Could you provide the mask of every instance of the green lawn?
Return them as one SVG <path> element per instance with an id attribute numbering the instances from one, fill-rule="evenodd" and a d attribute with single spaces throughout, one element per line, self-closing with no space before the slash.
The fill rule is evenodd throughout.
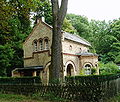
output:
<path id="1" fill-rule="evenodd" d="M 50 101 L 45 101 L 41 98 L 42 99 L 39 98 L 37 98 L 33 97 L 35 98 L 31 97 L 28 97 L 21 95 L 5 94 L 1 94 L 0 92 L 0 102 L 50 102 Z M 119 95 L 115 97 L 114 97 L 107 101 L 105 102 L 120 102 L 120 95 Z M 54 102 L 52 100 L 51 102 Z M 67 102 L 69 101 L 64 101 Z M 57 102 L 56 100 L 55 102 Z"/>
<path id="2" fill-rule="evenodd" d="M 120 102 L 120 94 L 116 96 L 107 101 L 108 102 Z"/>
<path id="3" fill-rule="evenodd" d="M 0 94 L 0 102 L 47 102 L 49 101 L 45 101 L 41 99 L 39 100 L 34 99 L 30 97 L 27 97 L 22 95 L 18 95 L 6 94 Z"/>

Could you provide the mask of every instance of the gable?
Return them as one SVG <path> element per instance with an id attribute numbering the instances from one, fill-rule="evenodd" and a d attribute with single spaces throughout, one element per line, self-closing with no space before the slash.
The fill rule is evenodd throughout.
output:
<path id="1" fill-rule="evenodd" d="M 33 46 L 33 42 L 35 41 L 39 41 L 40 39 L 44 39 L 48 38 L 50 46 L 52 42 L 51 43 L 52 39 L 51 41 L 52 37 L 52 28 L 45 23 L 41 21 L 34 27 L 34 28 L 29 36 L 28 36 L 23 44 L 24 56 L 24 58 L 28 57 L 32 57 L 33 49 L 34 51 Z"/>
<path id="2" fill-rule="evenodd" d="M 36 31 L 37 30 L 39 29 L 40 30 L 45 29 L 52 30 L 52 26 L 51 26 L 44 22 L 40 19 L 39 18 L 39 23 L 34 27 L 32 31 L 25 40 L 23 44 L 24 44 L 29 40 L 27 39 L 31 39 L 30 38 Z M 41 28 L 42 29 L 40 29 L 40 28 Z"/>

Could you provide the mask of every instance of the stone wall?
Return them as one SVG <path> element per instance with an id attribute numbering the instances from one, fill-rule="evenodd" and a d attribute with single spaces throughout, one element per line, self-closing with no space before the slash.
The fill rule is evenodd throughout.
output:
<path id="1" fill-rule="evenodd" d="M 88 46 L 86 46 L 82 44 L 75 42 L 65 39 L 64 40 L 62 43 L 63 53 L 76 54 L 76 53 L 87 52 L 89 50 Z"/>

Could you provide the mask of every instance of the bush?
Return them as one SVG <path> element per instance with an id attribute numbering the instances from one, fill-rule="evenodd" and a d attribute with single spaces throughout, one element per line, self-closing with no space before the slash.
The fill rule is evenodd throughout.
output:
<path id="1" fill-rule="evenodd" d="M 41 83 L 40 77 L 1 77 L 0 80 L 0 84 L 37 84 Z"/>
<path id="2" fill-rule="evenodd" d="M 92 75 L 96 74 L 97 71 L 96 68 L 91 68 L 91 73 Z"/>
<path id="3" fill-rule="evenodd" d="M 114 63 L 112 62 L 110 62 L 106 64 L 102 63 L 99 63 L 100 70 L 100 74 L 104 75 L 107 74 L 114 74 L 118 72 L 119 70 L 118 66 Z"/>

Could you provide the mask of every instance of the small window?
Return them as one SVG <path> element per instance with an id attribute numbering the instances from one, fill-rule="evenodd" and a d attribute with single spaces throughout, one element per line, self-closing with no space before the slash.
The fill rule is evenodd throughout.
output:
<path id="1" fill-rule="evenodd" d="M 72 45 L 70 45 L 69 50 L 72 50 Z"/>
<path id="2" fill-rule="evenodd" d="M 43 50 L 43 41 L 41 40 L 39 40 L 39 49 L 40 51 Z"/>
<path id="3" fill-rule="evenodd" d="M 80 47 L 80 52 L 81 54 L 82 50 Z"/>
<path id="4" fill-rule="evenodd" d="M 86 75 L 90 75 L 91 73 L 91 66 L 88 64 L 86 64 L 84 70 L 85 70 L 84 73 Z"/>
<path id="5" fill-rule="evenodd" d="M 48 39 L 45 39 L 45 50 L 48 50 L 49 48 Z"/>
<path id="6" fill-rule="evenodd" d="M 33 43 L 34 51 L 37 51 L 37 42 L 36 39 Z"/>

